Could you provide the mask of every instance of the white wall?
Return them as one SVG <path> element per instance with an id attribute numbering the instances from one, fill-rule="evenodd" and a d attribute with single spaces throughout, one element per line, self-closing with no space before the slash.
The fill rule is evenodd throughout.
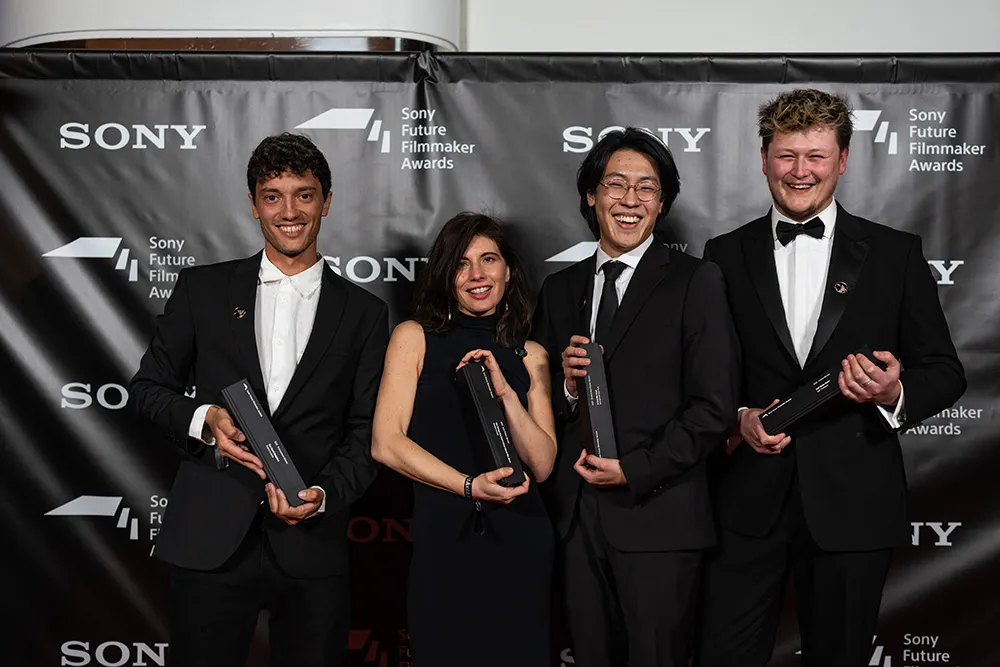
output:
<path id="1" fill-rule="evenodd" d="M 1000 0 L 839 0 L 824 7 L 813 2 L 760 0 L 377 0 L 135 0 L 0 0 L 0 46 L 21 46 L 72 39 L 143 37 L 205 37 L 378 36 L 410 38 L 436 44 L 448 50 L 525 52 L 712 53 L 885 53 L 1000 52 Z"/>
<path id="2" fill-rule="evenodd" d="M 788 0 L 662 0 L 466 0 L 466 51 L 721 53 L 857 53 L 1000 52 L 1000 0 L 843 0 L 824 3 Z"/>
<path id="3" fill-rule="evenodd" d="M 0 46 L 23 47 L 55 41 L 104 38 L 239 37 L 316 37 L 363 36 L 406 38 L 436 44 L 448 49 L 457 49 L 462 40 L 462 0 L 0 0 Z"/>

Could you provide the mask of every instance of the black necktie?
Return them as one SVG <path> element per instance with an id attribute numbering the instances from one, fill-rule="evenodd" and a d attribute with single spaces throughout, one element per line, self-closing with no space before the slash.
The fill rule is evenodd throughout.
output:
<path id="1" fill-rule="evenodd" d="M 823 237 L 825 229 L 824 224 L 820 218 L 816 217 L 803 224 L 796 224 L 783 221 L 777 222 L 776 229 L 777 240 L 785 247 L 800 234 L 806 234 L 818 239 Z"/>
<path id="2" fill-rule="evenodd" d="M 619 304 L 616 287 L 616 281 L 627 266 L 623 262 L 612 260 L 604 263 L 601 268 L 604 274 L 604 283 L 598 309 L 595 331 L 595 339 L 599 342 L 606 340 L 610 332 L 612 323 Z"/>

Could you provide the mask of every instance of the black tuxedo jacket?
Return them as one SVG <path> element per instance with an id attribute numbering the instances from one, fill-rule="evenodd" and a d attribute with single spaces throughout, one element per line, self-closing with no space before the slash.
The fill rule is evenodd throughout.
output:
<path id="1" fill-rule="evenodd" d="M 906 428 L 953 404 L 965 390 L 965 379 L 938 298 L 936 285 L 922 253 L 920 238 L 851 215 L 838 205 L 831 258 L 817 330 L 804 368 L 799 367 L 786 321 L 776 275 L 770 214 L 708 242 L 704 257 L 720 266 L 725 274 L 732 311 L 742 346 L 743 366 L 740 405 L 761 409 L 830 369 L 838 369 L 842 359 L 866 343 L 874 350 L 888 350 L 901 360 Z M 720 462 L 717 505 L 722 525 L 744 535 L 763 536 L 772 529 L 784 503 L 793 472 L 797 467 L 806 522 L 816 544 L 828 551 L 874 550 L 900 544 L 908 540 L 905 475 L 899 439 L 872 404 L 858 404 L 838 395 L 823 409 L 788 429 L 793 441 L 780 455 L 759 455 L 744 443 Z"/>
<path id="2" fill-rule="evenodd" d="M 190 569 L 211 570 L 223 564 L 237 549 L 258 511 L 265 511 L 264 525 L 277 560 L 290 576 L 309 578 L 344 572 L 347 566 L 347 526 L 350 504 L 362 495 L 377 473 L 370 452 L 371 424 L 388 336 L 387 307 L 382 301 L 325 268 L 311 337 L 281 402 L 270 418 L 306 484 L 321 486 L 326 492 L 326 512 L 290 527 L 267 511 L 263 480 L 236 463 L 223 471 L 216 470 L 213 448 L 188 437 L 191 418 L 199 404 L 221 404 L 221 389 L 246 377 L 263 405 L 267 407 L 255 336 L 255 303 L 261 253 L 250 258 L 182 270 L 130 387 L 130 403 L 164 432 L 183 452 L 154 553 L 164 561 Z M 183 395 L 191 377 L 197 388 L 197 400 Z"/>
<path id="3" fill-rule="evenodd" d="M 738 346 L 725 295 L 725 288 L 719 267 L 672 250 L 655 241 L 641 258 L 617 312 L 608 338 L 603 344 L 617 444 L 627 486 L 597 490 L 605 537 L 620 551 L 656 551 L 698 549 L 713 545 L 715 537 L 704 463 L 711 450 L 719 447 L 734 424 L 738 383 Z M 559 433 L 559 450 L 553 473 L 546 487 L 559 537 L 565 537 L 571 526 L 582 481 L 572 466 L 583 447 L 578 406 L 567 406 L 560 358 L 572 335 L 589 335 L 596 258 L 592 257 L 548 277 L 541 288 L 531 337 L 546 347 L 553 372 L 552 392 Z"/>

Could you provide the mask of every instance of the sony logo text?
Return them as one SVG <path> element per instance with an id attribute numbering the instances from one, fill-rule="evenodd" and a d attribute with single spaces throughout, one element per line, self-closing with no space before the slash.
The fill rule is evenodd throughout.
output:
<path id="1" fill-rule="evenodd" d="M 107 383 L 99 385 L 87 382 L 69 382 L 61 387 L 60 408 L 78 410 L 92 407 L 96 399 L 97 405 L 107 410 L 120 410 L 126 407 L 129 396 L 127 387 L 118 383 Z M 193 399 L 196 395 L 196 388 L 192 386 L 185 389 L 185 396 Z"/>
<path id="2" fill-rule="evenodd" d="M 414 282 L 416 278 L 417 263 L 426 263 L 427 257 L 407 257 L 403 258 L 387 257 L 378 258 L 369 256 L 357 256 L 343 260 L 337 256 L 323 256 L 335 274 L 345 277 L 353 282 L 362 284 L 380 280 L 384 282 L 396 282 L 402 279 L 408 282 Z"/>
<path id="3" fill-rule="evenodd" d="M 120 410 L 126 406 L 128 399 L 128 393 L 125 387 L 116 383 L 109 383 L 101 385 L 93 392 L 91 383 L 71 382 L 64 385 L 61 389 L 61 395 L 60 408 L 83 409 L 91 407 L 95 398 L 99 406 L 109 410 Z"/>
<path id="4" fill-rule="evenodd" d="M 153 666 L 164 667 L 166 663 L 166 650 L 169 644 L 159 642 L 152 644 L 140 642 L 125 643 L 116 641 L 109 641 L 98 644 L 92 651 L 90 641 L 73 640 L 62 643 L 60 666 L 81 667 L 94 664 L 104 667 L 146 667 Z"/>
<path id="5" fill-rule="evenodd" d="M 105 150 L 116 151 L 127 147 L 132 149 L 141 150 L 152 148 L 163 150 L 170 146 L 177 146 L 183 150 L 197 150 L 195 139 L 208 127 L 204 125 L 179 125 L 157 124 L 150 126 L 142 124 L 126 125 L 114 122 L 104 123 L 96 126 L 92 132 L 90 123 L 70 122 L 60 126 L 60 148 L 78 150 L 87 148 L 93 144 Z"/>
<path id="6" fill-rule="evenodd" d="M 964 260 L 938 260 L 926 260 L 931 268 L 937 275 L 937 285 L 955 285 L 952 275 L 958 267 L 964 264 Z"/>
<path id="7" fill-rule="evenodd" d="M 699 144 L 707 134 L 711 132 L 711 128 L 707 127 L 690 128 L 676 127 L 662 127 L 654 129 L 643 128 L 657 136 L 669 147 L 675 148 L 681 146 L 684 153 L 701 152 Z M 593 127 L 574 125 L 564 129 L 562 133 L 563 142 L 562 147 L 563 152 L 580 153 L 585 153 L 591 150 L 597 141 L 601 139 L 608 133 L 615 130 L 625 130 L 623 126 L 614 125 L 606 127 L 599 131 L 595 140 Z"/>
<path id="8" fill-rule="evenodd" d="M 962 526 L 962 522 L 911 522 L 911 542 L 912 546 L 920 546 L 923 540 L 924 543 L 930 543 L 937 547 L 949 547 L 954 545 L 950 539 L 951 534 L 959 527 Z"/>

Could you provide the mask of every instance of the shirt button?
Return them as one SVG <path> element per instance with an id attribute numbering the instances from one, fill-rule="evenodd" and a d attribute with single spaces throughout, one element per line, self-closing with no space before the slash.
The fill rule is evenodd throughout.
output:
<path id="1" fill-rule="evenodd" d="M 286 295 L 282 295 L 280 300 L 281 300 L 282 303 L 287 303 L 288 301 L 288 296 Z"/>
<path id="2" fill-rule="evenodd" d="M 275 341 L 276 346 L 280 347 L 283 345 L 283 341 L 280 339 L 279 339 Z"/>

